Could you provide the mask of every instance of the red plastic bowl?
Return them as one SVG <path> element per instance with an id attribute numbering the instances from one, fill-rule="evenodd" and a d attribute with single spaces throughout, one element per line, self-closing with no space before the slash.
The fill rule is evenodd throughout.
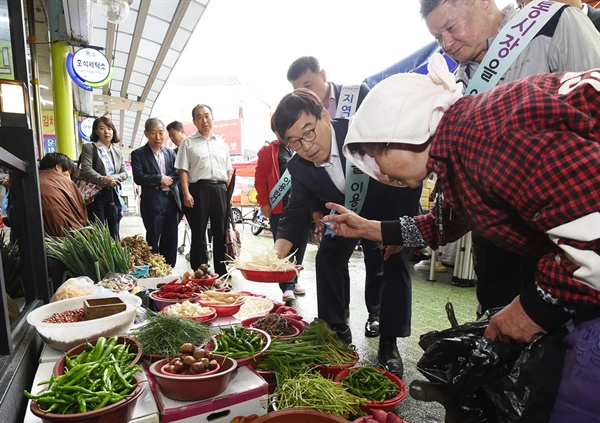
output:
<path id="1" fill-rule="evenodd" d="M 258 332 L 262 336 L 264 341 L 264 345 L 262 349 L 253 355 L 247 357 L 237 358 L 235 360 L 237 363 L 238 367 L 246 366 L 246 365 L 250 364 L 263 354 L 267 350 L 271 343 L 271 336 L 262 330 L 254 328 L 248 327 L 245 330 Z M 210 340 L 204 348 L 209 351 L 211 351 L 215 348 L 212 340 Z M 215 354 L 219 354 L 218 350 Z M 218 335 L 215 336 L 218 337 Z"/>
<path id="2" fill-rule="evenodd" d="M 291 408 L 293 409 L 288 409 L 270 412 L 252 421 L 252 423 L 351 423 L 345 419 L 332 414 L 309 409 Z"/>
<path id="3" fill-rule="evenodd" d="M 293 279 L 297 276 L 297 272 L 301 271 L 304 268 L 301 266 L 296 266 L 296 270 L 276 271 L 263 271 L 247 269 L 237 268 L 241 272 L 245 279 L 256 282 L 277 283 L 287 282 Z"/>
<path id="4" fill-rule="evenodd" d="M 263 294 L 250 292 L 251 291 L 241 291 L 241 293 L 243 296 L 256 297 L 263 298 L 267 298 L 267 296 Z"/>
<path id="5" fill-rule="evenodd" d="M 72 356 L 81 354 L 85 350 L 86 343 L 84 342 L 74 347 L 61 356 L 54 366 L 53 369 L 53 374 L 56 376 L 62 375 L 65 370 L 65 356 Z M 136 353 L 136 355 L 131 362 L 131 365 L 137 364 L 142 356 L 142 351 L 141 344 L 134 338 L 126 336 L 119 336 L 117 339 L 117 344 L 129 344 L 129 353 Z M 98 338 L 89 341 L 91 345 L 96 345 Z"/>
<path id="6" fill-rule="evenodd" d="M 238 312 L 243 302 L 239 302 L 235 304 L 231 305 L 218 305 L 210 304 L 206 303 L 201 300 L 197 300 L 202 306 L 214 308 L 217 316 L 222 317 L 232 316 Z"/>
<path id="7" fill-rule="evenodd" d="M 367 402 L 365 406 L 360 406 L 361 410 L 369 414 L 371 409 L 379 409 L 388 412 L 394 411 L 396 407 L 406 396 L 406 387 L 401 379 L 392 373 L 381 369 L 377 369 L 381 372 L 389 379 L 397 385 L 399 392 L 399 394 L 394 397 L 384 401 L 378 401 L 367 398 Z M 350 369 L 343 369 L 335 376 L 334 381 L 341 383 L 341 380 L 349 375 Z"/>
<path id="8" fill-rule="evenodd" d="M 179 299 L 169 299 L 161 298 L 155 295 L 155 291 L 150 293 L 150 297 L 153 301 L 155 305 L 157 310 L 162 310 L 163 308 L 176 303 L 180 303 L 186 300 L 192 302 L 196 302 L 198 299 L 198 295 L 191 295 L 190 297 Z"/>
<path id="9" fill-rule="evenodd" d="M 213 285 L 213 284 L 219 277 L 219 275 L 213 272 L 213 276 L 209 278 L 189 278 L 188 281 L 200 286 L 208 286 Z"/>
<path id="10" fill-rule="evenodd" d="M 318 364 L 313 364 L 325 378 L 334 379 L 342 370 L 350 368 L 354 366 L 358 363 L 359 357 L 358 353 L 355 351 L 351 352 L 355 357 L 352 363 L 347 364 L 342 366 L 330 366 Z"/>
<path id="11" fill-rule="evenodd" d="M 210 314 L 202 315 L 204 316 L 193 317 L 179 316 L 175 314 L 172 314 L 175 316 L 185 318 L 194 319 L 203 322 L 205 322 L 213 320 L 217 316 L 217 312 L 214 306 L 202 306 L 205 307 L 210 308 L 211 310 Z M 169 309 L 175 305 L 173 304 L 163 308 L 161 312 L 165 314 L 169 314 Z"/>
<path id="12" fill-rule="evenodd" d="M 237 367 L 237 363 L 234 359 L 220 355 L 215 354 L 214 357 L 221 366 L 219 372 L 206 376 L 184 377 L 180 375 L 170 375 L 162 373 L 160 369 L 167 361 L 166 359 L 155 362 L 149 366 L 150 374 L 149 376 L 154 378 L 162 394 L 169 398 L 181 401 L 198 401 L 216 396 L 225 391 L 230 381 L 232 373 Z"/>
<path id="13" fill-rule="evenodd" d="M 275 335 L 268 333 L 273 338 L 293 338 L 299 335 L 304 332 L 305 327 L 300 320 L 296 320 L 285 316 L 281 316 L 291 323 L 295 330 L 294 334 L 282 336 Z M 252 327 L 252 324 L 265 316 L 258 316 L 249 318 L 242 321 L 241 324 L 245 327 Z"/>
<path id="14" fill-rule="evenodd" d="M 167 362 L 160 368 L 160 372 L 164 374 L 172 376 L 191 377 L 198 377 L 207 376 L 216 373 L 220 371 L 220 364 L 217 363 L 217 367 L 214 369 L 203 373 L 195 374 L 176 374 L 168 372 L 166 369 L 170 364 Z"/>
<path id="15" fill-rule="evenodd" d="M 89 411 L 84 413 L 64 414 L 47 413 L 39 409 L 36 401 L 32 400 L 30 404 L 30 409 L 32 413 L 46 423 L 61 423 L 65 422 L 84 423 L 124 423 L 129 422 L 132 416 L 137 399 L 143 391 L 145 385 L 141 376 L 136 375 L 135 378 L 138 384 L 130 396 L 120 401 L 97 410 Z"/>

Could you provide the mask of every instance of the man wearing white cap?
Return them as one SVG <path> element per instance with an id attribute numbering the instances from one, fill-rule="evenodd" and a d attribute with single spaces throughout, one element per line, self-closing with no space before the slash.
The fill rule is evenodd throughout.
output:
<path id="1" fill-rule="evenodd" d="M 327 205 L 343 215 L 326 216 L 337 236 L 369 238 L 393 245 L 437 247 L 457 239 L 469 231 L 487 237 L 502 248 L 538 258 L 535 284 L 527 285 L 513 301 L 491 319 L 484 336 L 503 341 L 530 342 L 536 333 L 553 331 L 568 322 L 570 332 L 565 339 L 566 355 L 559 394 L 552 421 L 586 422 L 599 420 L 600 364 L 597 351 L 600 340 L 600 82 L 600 69 L 580 73 L 540 74 L 502 86 L 478 95 L 462 97 L 462 84 L 455 82 L 440 55 L 434 55 L 429 64 L 429 75 L 395 75 L 383 81 L 372 90 L 350 126 L 343 150 L 348 159 L 366 173 L 380 181 L 395 186 L 416 186 L 434 171 L 438 175 L 436 207 L 426 216 L 404 217 L 388 222 L 366 220 L 335 204 Z"/>

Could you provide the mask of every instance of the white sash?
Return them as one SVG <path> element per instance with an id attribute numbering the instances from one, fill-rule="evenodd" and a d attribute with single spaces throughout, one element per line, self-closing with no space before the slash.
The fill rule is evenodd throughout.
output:
<path id="1" fill-rule="evenodd" d="M 353 211 L 358 214 L 362 209 L 367 192 L 369 180 L 369 176 L 363 172 L 348 160 L 346 161 L 345 176 L 346 180 L 345 187 L 345 207 Z M 358 106 L 358 102 L 360 85 L 343 85 L 341 89 L 337 105 L 336 115 L 335 118 L 344 118 L 348 119 L 354 115 Z"/>
<path id="2" fill-rule="evenodd" d="M 528 4 L 520 11 L 500 30 L 469 83 L 465 94 L 477 94 L 493 88 L 523 50 L 558 10 L 566 5 L 562 3 L 544 0 L 538 0 Z"/>

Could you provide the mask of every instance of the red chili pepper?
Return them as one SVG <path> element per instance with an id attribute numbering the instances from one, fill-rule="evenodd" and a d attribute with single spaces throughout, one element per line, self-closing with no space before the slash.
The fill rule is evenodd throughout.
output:
<path id="1" fill-rule="evenodd" d="M 186 299 L 194 296 L 195 294 L 192 292 L 181 293 L 175 292 L 162 292 L 158 291 L 154 294 L 157 296 L 164 299 Z"/>

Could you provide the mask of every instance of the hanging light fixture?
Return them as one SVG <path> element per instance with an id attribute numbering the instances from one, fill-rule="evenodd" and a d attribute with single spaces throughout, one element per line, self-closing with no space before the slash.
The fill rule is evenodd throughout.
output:
<path id="1" fill-rule="evenodd" d="M 119 24 L 123 22 L 128 18 L 130 9 L 130 2 L 127 0 L 98 0 L 97 3 L 100 14 L 106 18 L 110 22 L 114 24 Z"/>

